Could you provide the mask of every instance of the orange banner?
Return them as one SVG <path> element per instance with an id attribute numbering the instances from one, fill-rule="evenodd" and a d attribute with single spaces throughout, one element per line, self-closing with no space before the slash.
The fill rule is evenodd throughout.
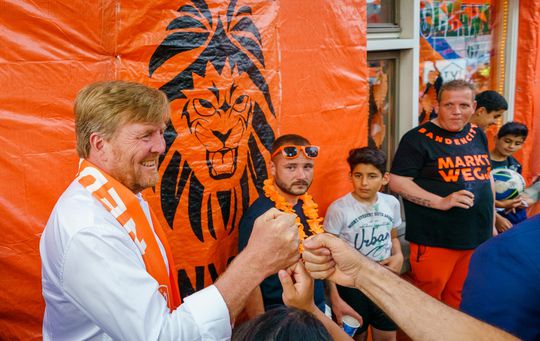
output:
<path id="1" fill-rule="evenodd" d="M 123 2 L 106 0 L 95 4 L 81 1 L 67 2 L 3 2 L 0 6 L 0 63 L 0 102 L 1 180 L 0 206 L 4 236 L 0 244 L 0 339 L 40 339 L 43 308 L 40 276 L 39 237 L 56 200 L 75 175 L 77 165 L 72 104 L 77 91 L 87 84 L 98 80 L 119 79 L 139 81 L 161 89 L 168 95 L 172 110 L 171 124 L 166 133 L 167 150 L 160 163 L 161 184 L 145 193 L 167 232 L 175 254 L 182 297 L 215 281 L 237 251 L 237 226 L 243 212 L 258 195 L 267 171 L 270 145 L 276 136 L 292 132 L 302 134 L 321 147 L 312 193 L 324 212 L 328 204 L 349 189 L 345 159 L 350 148 L 366 144 L 368 130 L 365 2 L 353 0 L 297 2 L 293 1 L 216 0 L 142 1 Z"/>
<path id="2" fill-rule="evenodd" d="M 531 0 L 520 1 L 520 6 L 519 11 L 520 15 L 518 49 L 517 58 L 519 62 L 516 67 L 516 88 L 514 120 L 524 123 L 529 128 L 529 134 L 523 148 L 516 154 L 523 166 L 523 173 L 528 185 L 540 176 L 540 154 L 537 150 L 540 145 L 540 98 L 538 88 L 540 81 L 540 2 Z M 540 202 L 537 202 L 535 206 L 528 211 L 529 215 L 540 213 Z"/>

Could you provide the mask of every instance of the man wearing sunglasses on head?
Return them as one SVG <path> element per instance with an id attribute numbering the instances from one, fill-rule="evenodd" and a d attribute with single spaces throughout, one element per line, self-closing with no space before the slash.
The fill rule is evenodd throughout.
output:
<path id="1" fill-rule="evenodd" d="M 294 213 L 299 217 L 299 221 L 303 226 L 303 230 L 307 237 L 312 234 L 310 225 L 307 221 L 312 219 L 313 210 L 307 210 L 308 206 L 314 204 L 310 197 L 306 194 L 313 180 L 314 162 L 319 153 L 319 147 L 311 145 L 307 139 L 299 135 L 289 134 L 277 138 L 273 144 L 272 149 L 270 167 L 271 178 L 265 181 L 264 192 L 250 207 L 244 214 L 241 220 L 239 230 L 239 251 L 243 250 L 248 243 L 253 228 L 254 222 L 258 217 L 268 210 L 275 207 L 283 211 L 289 211 Z M 277 274 L 273 274 L 265 279 L 251 294 L 245 307 L 245 311 L 248 318 L 252 318 L 274 307 L 283 305 L 282 295 L 283 291 Z M 324 313 L 324 288 L 323 281 L 315 280 L 314 302 Z"/>

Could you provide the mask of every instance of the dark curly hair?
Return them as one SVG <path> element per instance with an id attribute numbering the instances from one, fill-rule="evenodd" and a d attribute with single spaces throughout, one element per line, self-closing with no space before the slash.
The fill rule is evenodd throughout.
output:
<path id="1" fill-rule="evenodd" d="M 349 155 L 347 159 L 351 173 L 358 164 L 370 164 L 377 168 L 383 175 L 386 172 L 387 160 L 386 154 L 381 150 L 377 148 L 373 147 L 365 147 L 361 148 L 356 148 L 349 151 Z"/>

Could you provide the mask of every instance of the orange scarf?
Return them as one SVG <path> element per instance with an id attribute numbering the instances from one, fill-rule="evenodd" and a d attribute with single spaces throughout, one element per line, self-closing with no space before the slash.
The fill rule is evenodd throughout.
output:
<path id="1" fill-rule="evenodd" d="M 102 171 L 85 159 L 81 159 L 77 179 L 80 184 L 112 214 L 128 233 L 140 251 L 147 271 L 159 284 L 159 291 L 165 299 L 170 310 L 174 310 L 181 303 L 173 259 L 165 234 L 156 218 L 151 210 L 151 217 L 155 232 L 165 249 L 169 267 L 168 272 L 164 261 L 150 224 L 136 195 L 130 190 L 111 176 Z"/>

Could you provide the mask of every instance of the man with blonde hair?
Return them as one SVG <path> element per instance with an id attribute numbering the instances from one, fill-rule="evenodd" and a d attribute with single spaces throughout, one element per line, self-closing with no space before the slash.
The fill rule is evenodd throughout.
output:
<path id="1" fill-rule="evenodd" d="M 165 95 L 159 91 L 140 84 L 121 81 L 94 83 L 80 91 L 75 102 L 75 120 L 77 139 L 77 152 L 81 158 L 77 175 L 55 205 L 41 238 L 42 278 L 43 294 L 46 304 L 43 326 L 43 340 L 80 340 L 84 339 L 149 340 L 165 339 L 188 340 L 215 340 L 228 339 L 231 334 L 231 323 L 243 307 L 249 293 L 267 276 L 293 264 L 299 259 L 298 250 L 299 241 L 293 215 L 271 210 L 262 215 L 255 223 L 252 238 L 246 248 L 213 285 L 185 299 L 181 307 L 174 264 L 164 232 L 140 193 L 143 189 L 155 186 L 158 180 L 158 158 L 165 148 L 163 133 L 169 118 L 169 107 Z"/>

